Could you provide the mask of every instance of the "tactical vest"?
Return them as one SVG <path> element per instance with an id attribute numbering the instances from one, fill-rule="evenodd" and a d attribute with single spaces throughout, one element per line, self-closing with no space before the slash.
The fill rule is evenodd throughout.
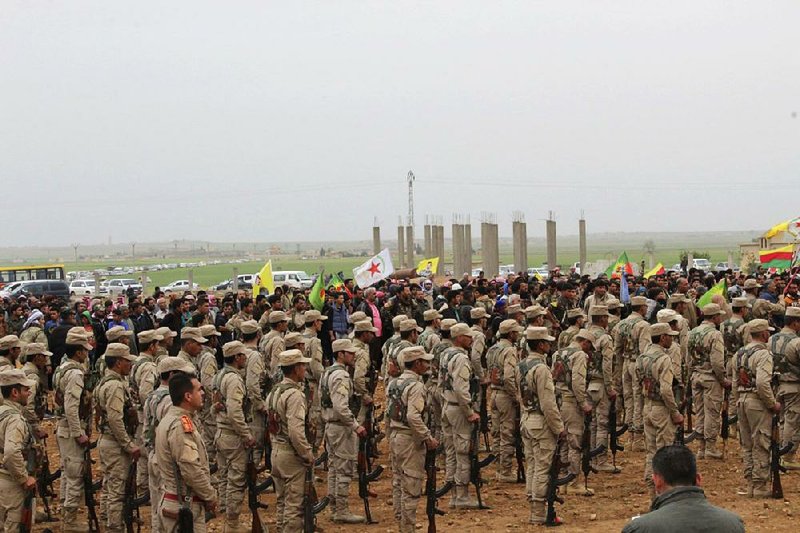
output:
<path id="1" fill-rule="evenodd" d="M 417 343 L 418 346 L 425 348 L 428 338 L 432 335 L 436 333 L 435 330 L 431 329 L 425 328 L 423 332 L 419 336 Z"/>
<path id="2" fill-rule="evenodd" d="M 692 367 L 700 367 L 710 362 L 710 346 L 705 343 L 705 340 L 712 331 L 717 331 L 714 327 L 707 325 L 701 325 L 691 331 L 688 338 L 688 349 L 692 362 Z"/>
<path id="3" fill-rule="evenodd" d="M 639 356 L 639 347 L 632 334 L 634 326 L 643 320 L 643 318 L 637 315 L 632 315 L 618 323 L 618 334 L 622 341 L 622 352 L 624 357 L 628 359 L 635 359 L 638 354 Z"/>
<path id="4" fill-rule="evenodd" d="M 449 366 L 454 357 L 462 352 L 456 348 L 451 346 L 445 350 L 441 355 L 440 362 L 439 379 L 444 391 L 453 391 L 452 373 L 449 370 Z"/>
<path id="5" fill-rule="evenodd" d="M 726 320 L 721 324 L 720 329 L 722 333 L 726 352 L 728 356 L 735 354 L 743 345 L 743 339 L 738 330 L 744 324 L 744 320 L 739 317 L 734 317 Z"/>
<path id="6" fill-rule="evenodd" d="M 406 388 L 417 381 L 411 378 L 403 379 L 397 378 L 389 385 L 387 393 L 387 413 L 390 419 L 401 424 L 407 425 L 407 402 L 403 400 L 403 395 Z"/>
<path id="7" fill-rule="evenodd" d="M 47 389 L 41 385 L 38 370 L 31 370 L 26 366 L 22 369 L 28 379 L 36 381 L 37 385 L 36 389 L 36 393 L 33 399 L 34 405 L 34 412 L 39 420 L 42 420 L 46 412 L 47 404 Z"/>
<path id="8" fill-rule="evenodd" d="M 586 372 L 592 377 L 603 377 L 603 355 L 602 351 L 599 347 L 595 347 L 591 355 L 589 362 L 589 367 Z M 588 331 L 593 333 L 599 344 L 599 340 L 606 334 L 604 328 L 593 328 Z"/>
<path id="9" fill-rule="evenodd" d="M 238 372 L 233 367 L 226 365 L 222 370 L 217 373 L 214 377 L 212 388 L 213 402 L 214 409 L 218 412 L 227 412 L 226 404 L 226 399 L 221 390 L 221 385 L 223 380 L 226 375 L 232 372 Z M 246 423 L 250 423 L 252 420 L 252 416 L 250 406 L 250 400 L 245 393 L 242 404 L 242 409 Z"/>
<path id="10" fill-rule="evenodd" d="M 320 382 L 320 399 L 321 407 L 329 409 L 333 407 L 329 381 L 331 376 L 334 371 L 340 369 L 347 372 L 344 366 L 338 363 L 335 363 L 327 368 L 322 375 Z"/>
<path id="11" fill-rule="evenodd" d="M 650 400 L 663 401 L 660 388 L 660 380 L 653 373 L 653 368 L 654 364 L 659 358 L 664 356 L 664 354 L 653 355 L 647 352 L 637 361 L 636 369 L 640 382 L 644 396 Z"/>
<path id="12" fill-rule="evenodd" d="M 157 408 L 165 396 L 169 395 L 169 388 L 156 388 L 147 399 L 144 408 L 147 412 L 146 423 L 143 431 L 144 443 L 148 449 L 152 449 L 155 442 L 156 429 L 160 421 L 157 416 Z"/>
<path id="13" fill-rule="evenodd" d="M 526 410 L 541 413 L 541 409 L 539 399 L 534 387 L 530 386 L 527 377 L 528 373 L 532 371 L 538 366 L 544 364 L 540 359 L 525 359 L 517 365 L 520 373 L 520 379 L 519 386 L 522 403 Z"/>
<path id="14" fill-rule="evenodd" d="M 487 366 L 491 385 L 502 387 L 504 384 L 504 361 L 501 355 L 502 351 L 507 347 L 498 342 L 489 349 L 486 356 Z"/>
<path id="15" fill-rule="evenodd" d="M 83 374 L 83 366 L 76 361 L 71 361 L 58 366 L 54 372 L 52 382 L 55 393 L 54 395 L 55 411 L 56 416 L 64 416 L 64 391 L 61 385 L 61 381 L 67 372 L 74 369 L 79 369 Z M 80 407 L 79 412 L 79 417 L 83 419 L 85 414 L 84 409 L 84 404 L 86 400 L 86 388 L 83 389 L 79 403 Z"/>
<path id="16" fill-rule="evenodd" d="M 800 377 L 800 367 L 791 363 L 786 356 L 787 349 L 791 341 L 798 338 L 797 334 L 791 334 L 782 332 L 778 332 L 770 337 L 770 350 L 773 356 L 774 367 L 773 372 L 782 374 L 786 373 L 790 373 L 797 377 Z"/>
<path id="17" fill-rule="evenodd" d="M 140 356 L 138 360 L 133 365 L 130 373 L 129 382 L 132 401 L 137 405 L 141 405 L 141 401 L 139 393 L 138 373 L 144 363 L 148 362 L 152 362 L 145 359 L 144 357 Z"/>
<path id="18" fill-rule="evenodd" d="M 283 420 L 278 410 L 278 402 L 285 391 L 294 388 L 299 388 L 296 384 L 290 383 L 280 383 L 273 388 L 267 399 L 267 428 L 270 434 L 275 435 L 283 434 L 284 437 L 288 438 L 288 435 L 283 432 Z"/>
<path id="19" fill-rule="evenodd" d="M 447 350 L 453 346 L 449 340 L 446 339 L 436 345 L 432 351 L 433 357 L 431 361 L 431 370 L 432 378 L 441 384 L 440 378 L 439 378 L 442 366 L 441 361 L 442 356 Z"/>
<path id="20" fill-rule="evenodd" d="M 36 470 L 37 465 L 42 463 L 31 459 L 31 454 L 29 453 L 33 448 L 34 443 L 33 438 L 33 430 L 29 423 L 25 419 L 23 415 L 19 413 L 28 430 L 28 434 L 26 439 L 22 446 L 23 457 L 24 455 L 27 459 L 27 470 L 29 474 L 33 474 Z M 7 418 L 16 412 L 11 407 L 7 406 L 4 408 L 0 405 L 0 425 Z M 4 444 L 4 439 L 0 443 L 0 459 L 3 459 L 5 451 L 3 448 Z"/>
<path id="21" fill-rule="evenodd" d="M 555 352 L 552 357 L 553 359 L 553 379 L 555 383 L 562 383 L 572 392 L 572 370 L 570 360 L 571 356 L 580 350 L 580 348 L 572 347 L 566 347 Z"/>
<path id="22" fill-rule="evenodd" d="M 132 437 L 135 433 L 138 421 L 131 397 L 128 391 L 124 386 L 124 381 L 121 376 L 108 374 L 100 380 L 96 387 L 99 393 L 105 384 L 111 381 L 118 381 L 123 384 L 124 396 L 124 400 L 122 413 L 123 417 L 123 423 L 127 433 Z M 95 405 L 96 413 L 98 420 L 98 429 L 104 434 L 109 433 L 108 416 L 106 406 L 101 403 L 100 398 L 96 398 Z"/>
<path id="23" fill-rule="evenodd" d="M 741 348 L 736 354 L 737 385 L 740 390 L 747 391 L 751 391 L 755 390 L 756 384 L 756 374 L 751 368 L 749 360 L 752 355 L 759 350 L 764 348 L 763 344 L 759 343 L 748 347 Z"/>

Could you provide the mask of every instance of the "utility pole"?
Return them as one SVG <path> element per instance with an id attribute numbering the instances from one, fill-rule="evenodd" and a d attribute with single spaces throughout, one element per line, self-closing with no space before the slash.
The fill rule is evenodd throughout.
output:
<path id="1" fill-rule="evenodd" d="M 413 227 L 414 225 L 414 209 L 413 188 L 413 184 L 415 180 L 415 176 L 412 171 L 409 171 L 407 175 L 408 189 L 408 215 L 409 225 Z"/>
<path id="2" fill-rule="evenodd" d="M 132 242 L 131 244 L 132 252 L 132 262 L 135 262 L 135 247 L 137 243 L 136 242 Z"/>
<path id="3" fill-rule="evenodd" d="M 78 243 L 72 243 L 71 246 L 73 248 L 74 252 L 74 262 L 77 263 L 78 261 L 78 247 L 81 245 Z"/>

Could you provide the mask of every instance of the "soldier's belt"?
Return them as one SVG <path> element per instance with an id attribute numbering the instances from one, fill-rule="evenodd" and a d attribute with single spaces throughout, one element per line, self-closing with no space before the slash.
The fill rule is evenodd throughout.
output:
<path id="1" fill-rule="evenodd" d="M 171 493 L 164 493 L 163 498 L 163 499 L 173 501 L 177 501 L 175 502 L 181 501 L 178 496 L 177 494 Z M 205 501 L 200 498 L 196 496 L 192 496 L 191 501 L 194 502 L 198 503 L 202 503 Z"/>

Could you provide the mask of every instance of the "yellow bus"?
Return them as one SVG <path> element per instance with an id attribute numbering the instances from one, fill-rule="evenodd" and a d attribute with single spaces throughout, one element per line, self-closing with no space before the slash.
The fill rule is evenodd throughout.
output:
<path id="1" fill-rule="evenodd" d="M 28 265 L 0 266 L 0 288 L 8 284 L 20 281 L 35 280 L 65 280 L 64 264 L 43 264 L 41 265 Z"/>

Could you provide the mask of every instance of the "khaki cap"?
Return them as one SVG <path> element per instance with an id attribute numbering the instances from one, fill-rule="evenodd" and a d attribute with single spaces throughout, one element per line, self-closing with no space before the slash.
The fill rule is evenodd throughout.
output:
<path id="1" fill-rule="evenodd" d="M 758 288 L 762 288 L 762 285 L 758 283 L 756 279 L 750 278 L 745 280 L 743 287 L 746 290 Z"/>
<path id="2" fill-rule="evenodd" d="M 634 307 L 642 306 L 647 305 L 647 298 L 643 296 L 635 296 L 631 298 L 631 306 Z"/>
<path id="3" fill-rule="evenodd" d="M 398 330 L 402 321 L 408 319 L 408 317 L 407 316 L 403 314 L 399 314 L 392 318 L 392 325 L 394 330 Z"/>
<path id="4" fill-rule="evenodd" d="M 305 340 L 302 334 L 298 332 L 289 332 L 284 337 L 284 343 L 286 348 L 291 348 L 299 344 L 305 344 Z"/>
<path id="5" fill-rule="evenodd" d="M 474 333 L 467 324 L 463 323 L 457 323 L 451 327 L 450 331 L 451 339 L 456 337 L 465 335 L 470 337 L 474 336 Z"/>
<path id="6" fill-rule="evenodd" d="M 499 326 L 499 334 L 505 334 L 516 331 L 519 332 L 523 332 L 522 327 L 518 324 L 516 320 L 510 319 L 506 319 L 501 322 Z"/>
<path id="7" fill-rule="evenodd" d="M 223 357 L 228 358 L 233 357 L 239 354 L 247 354 L 248 350 L 241 341 L 231 341 L 223 345 Z"/>
<path id="8" fill-rule="evenodd" d="M 789 317 L 796 318 L 800 317 L 800 307 L 796 307 L 792 306 L 793 307 L 787 307 L 785 313 L 785 317 Z"/>
<path id="9" fill-rule="evenodd" d="M 475 307 L 470 310 L 470 317 L 471 319 L 476 320 L 487 317 L 487 313 L 484 307 Z"/>
<path id="10" fill-rule="evenodd" d="M 651 325 L 651 337 L 658 337 L 665 334 L 672 336 L 676 336 L 680 333 L 672 330 L 668 323 L 659 323 L 661 322 Z"/>
<path id="11" fill-rule="evenodd" d="M 68 330 L 65 342 L 68 345 L 72 345 L 81 346 L 87 350 L 91 350 L 93 348 L 89 342 L 89 337 L 86 331 L 81 327 L 73 327 Z"/>
<path id="12" fill-rule="evenodd" d="M 450 331 L 458 322 L 457 320 L 450 318 L 446 318 L 448 319 L 443 319 L 440 324 L 440 329 L 444 331 Z"/>
<path id="13" fill-rule="evenodd" d="M 667 324 L 670 322 L 675 321 L 679 319 L 681 315 L 673 310 L 669 309 L 663 309 L 658 311 L 656 317 L 658 322 Z"/>
<path id="14" fill-rule="evenodd" d="M 21 357 L 27 357 L 42 354 L 49 357 L 53 355 L 52 352 L 48 351 L 43 343 L 29 343 L 22 348 Z"/>
<path id="15" fill-rule="evenodd" d="M 424 310 L 423 317 L 424 321 L 432 321 L 436 319 L 440 319 L 443 317 L 442 316 L 437 310 L 433 309 L 429 309 L 425 311 Z"/>
<path id="16" fill-rule="evenodd" d="M 429 361 L 433 359 L 433 354 L 425 352 L 424 348 L 420 346 L 410 346 L 400 351 L 397 358 L 399 366 L 403 366 L 407 363 L 418 359 L 422 359 L 426 361 Z"/>
<path id="17" fill-rule="evenodd" d="M 579 308 L 572 308 L 574 309 L 569 309 L 567 312 L 567 316 L 568 318 L 572 318 L 584 316 L 584 315 L 583 311 Z"/>
<path id="18" fill-rule="evenodd" d="M 416 321 L 412 319 L 407 319 L 402 321 L 400 325 L 400 332 L 411 331 L 415 330 L 421 333 L 422 328 L 418 327 Z"/>
<path id="19" fill-rule="evenodd" d="M 688 302 L 689 300 L 684 293 L 674 293 L 673 294 L 669 296 L 668 301 L 669 304 L 677 303 Z"/>
<path id="20" fill-rule="evenodd" d="M 542 316 L 547 314 L 547 311 L 540 305 L 536 304 L 525 308 L 524 313 L 527 318 L 535 318 L 538 316 Z"/>
<path id="21" fill-rule="evenodd" d="M 334 353 L 343 352 L 355 353 L 356 349 L 353 343 L 350 339 L 336 339 L 332 344 L 332 350 Z"/>
<path id="22" fill-rule="evenodd" d="M 200 333 L 203 337 L 208 338 L 215 336 L 221 336 L 221 333 L 217 331 L 216 326 L 208 324 L 207 325 L 203 325 L 199 327 Z"/>
<path id="23" fill-rule="evenodd" d="M 199 343 L 205 343 L 208 341 L 201 334 L 199 328 L 193 327 L 186 327 L 181 330 L 181 340 L 191 340 L 195 341 Z"/>
<path id="24" fill-rule="evenodd" d="M 288 317 L 284 311 L 277 310 L 273 311 L 269 314 L 268 321 L 271 324 L 288 321 Z"/>
<path id="25" fill-rule="evenodd" d="M 370 332 L 377 333 L 378 330 L 372 324 L 371 320 L 362 320 L 354 324 L 354 332 Z"/>
<path id="26" fill-rule="evenodd" d="M 608 311 L 608 307 L 604 305 L 591 305 L 589 311 L 589 316 L 607 316 L 609 315 Z"/>
<path id="27" fill-rule="evenodd" d="M 526 340 L 545 340 L 550 342 L 555 341 L 555 337 L 549 335 L 548 329 L 545 327 L 529 327 L 525 330 Z"/>
<path id="28" fill-rule="evenodd" d="M 119 358 L 125 359 L 129 361 L 135 361 L 137 357 L 130 353 L 130 349 L 127 345 L 120 343 L 109 343 L 103 356 L 106 358 L 110 357 Z"/>
<path id="29" fill-rule="evenodd" d="M 133 331 L 127 330 L 121 326 L 115 326 L 106 331 L 106 337 L 108 341 L 115 341 L 119 339 L 124 336 L 129 337 L 133 335 Z"/>
<path id="30" fill-rule="evenodd" d="M 750 333 L 756 333 L 766 331 L 774 331 L 774 328 L 770 327 L 768 321 L 764 319 L 755 319 L 750 321 L 747 325 L 749 329 Z"/>
<path id="31" fill-rule="evenodd" d="M 322 315 L 322 313 L 316 309 L 312 309 L 305 312 L 304 316 L 306 324 L 312 323 L 318 320 L 324 321 L 328 319 L 327 315 Z"/>
<path id="32" fill-rule="evenodd" d="M 155 329 L 156 334 L 160 335 L 164 338 L 172 338 L 177 337 L 177 332 L 176 332 L 165 326 Z"/>
<path id="33" fill-rule="evenodd" d="M 356 311 L 348 317 L 348 321 L 353 324 L 359 321 L 361 321 L 369 318 L 365 312 L 361 311 Z"/>
<path id="34" fill-rule="evenodd" d="M 581 329 L 575 336 L 576 339 L 582 339 L 587 340 L 594 346 L 597 340 L 594 334 L 586 329 Z"/>
<path id="35" fill-rule="evenodd" d="M 196 368 L 189 362 L 179 357 L 173 356 L 166 356 L 158 363 L 157 372 L 160 375 L 169 372 L 176 371 L 180 371 L 187 374 L 196 375 Z"/>
<path id="36" fill-rule="evenodd" d="M 507 311 L 507 316 L 511 316 L 518 313 L 522 312 L 522 310 L 521 305 L 517 304 L 513 304 L 508 306 Z"/>
<path id="37" fill-rule="evenodd" d="M 19 369 L 9 369 L 11 368 L 0 371 L 0 386 L 20 385 L 29 388 L 35 385 L 35 381 L 27 378 L 23 370 Z"/>
<path id="38" fill-rule="evenodd" d="M 163 335 L 158 335 L 155 330 L 144 330 L 137 335 L 138 339 L 140 343 L 148 344 L 154 341 L 159 341 L 164 339 Z"/>
<path id="39" fill-rule="evenodd" d="M 732 299 L 732 304 L 731 302 L 732 307 L 736 308 L 747 307 L 752 307 L 747 297 L 736 297 Z"/>
<path id="40" fill-rule="evenodd" d="M 311 362 L 311 358 L 308 358 L 303 355 L 303 352 L 298 349 L 291 349 L 279 353 L 278 358 L 278 366 L 290 366 L 299 363 L 307 363 Z"/>
<path id="41" fill-rule="evenodd" d="M 615 298 L 607 298 L 606 303 L 606 307 L 610 310 L 614 309 L 618 309 L 622 307 L 621 301 Z"/>
<path id="42" fill-rule="evenodd" d="M 242 321 L 239 325 L 240 331 L 244 334 L 249 334 L 256 333 L 260 328 L 258 324 L 255 320 L 251 319 L 251 320 Z"/>
<path id="43" fill-rule="evenodd" d="M 704 305 L 701 311 L 702 311 L 704 317 L 711 317 L 717 315 L 725 314 L 725 312 L 721 309 L 719 305 L 712 303 Z"/>
<path id="44" fill-rule="evenodd" d="M 15 335 L 6 335 L 0 339 L 0 350 L 9 350 L 13 348 L 19 347 L 21 346 L 19 338 Z"/>

